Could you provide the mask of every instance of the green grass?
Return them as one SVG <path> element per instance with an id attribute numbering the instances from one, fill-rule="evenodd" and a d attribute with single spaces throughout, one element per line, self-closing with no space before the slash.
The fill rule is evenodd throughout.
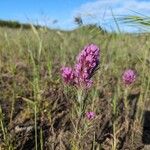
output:
<path id="1" fill-rule="evenodd" d="M 50 30 L 42 28 L 37 30 L 33 25 L 31 30 L 21 29 L 11 29 L 6 27 L 0 28 L 0 103 L 1 107 L 0 116 L 1 139 L 0 146 L 3 149 L 13 149 L 24 147 L 27 135 L 22 136 L 18 139 L 23 143 L 19 145 L 19 140 L 14 138 L 19 136 L 15 131 L 15 128 L 18 124 L 23 126 L 28 120 L 34 129 L 32 141 L 35 149 L 44 149 L 45 146 L 52 150 L 57 145 L 58 149 L 64 149 L 64 141 L 68 143 L 72 150 L 79 150 L 86 149 L 84 143 L 89 142 L 94 143 L 92 149 L 104 147 L 106 143 L 100 143 L 96 142 L 97 126 L 103 113 L 107 116 L 113 115 L 118 119 L 120 115 L 118 105 L 125 94 L 125 88 L 121 80 L 121 76 L 124 70 L 128 68 L 132 68 L 136 70 L 138 75 L 137 81 L 132 86 L 127 94 L 140 93 L 138 100 L 136 116 L 134 121 L 133 128 L 137 128 L 133 132 L 133 134 L 137 134 L 141 132 L 143 116 L 143 111 L 148 108 L 150 96 L 150 78 L 149 74 L 150 66 L 150 34 L 146 33 L 133 35 L 134 34 L 117 33 L 107 33 L 94 27 L 82 27 L 76 30 L 68 32 L 56 30 Z M 74 88 L 65 85 L 61 79 L 60 72 L 60 68 L 65 65 L 67 66 L 74 65 L 76 57 L 83 47 L 90 43 L 95 43 L 101 48 L 100 57 L 100 68 L 94 76 L 94 86 L 87 92 L 83 94 L 87 96 L 85 104 L 81 102 L 78 104 L 79 97 L 82 100 L 81 94 Z M 118 142 L 118 138 L 121 133 L 123 128 L 127 130 L 129 121 L 127 115 L 125 121 L 122 125 L 116 118 L 113 122 L 113 131 L 110 135 L 109 143 L 111 148 L 115 150 Z M 89 110 L 96 112 L 97 118 L 93 121 L 88 121 L 85 117 L 84 113 Z M 83 112 L 80 105 L 86 105 Z M 129 108 L 126 112 L 128 114 L 130 110 L 130 105 Z M 47 130 L 44 129 L 44 125 L 47 126 Z M 70 126 L 71 129 L 65 129 Z M 102 104 L 106 102 L 106 106 Z M 57 124 L 59 124 L 57 129 Z M 136 144 L 136 136 L 135 139 Z"/>

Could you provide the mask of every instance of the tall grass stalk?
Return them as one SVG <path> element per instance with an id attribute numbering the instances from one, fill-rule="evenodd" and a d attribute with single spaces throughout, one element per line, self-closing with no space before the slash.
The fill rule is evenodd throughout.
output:
<path id="1" fill-rule="evenodd" d="M 35 27 L 31 24 L 31 26 L 32 30 L 38 41 L 39 46 L 38 51 L 38 60 L 40 61 L 41 54 L 42 50 L 42 40 L 41 40 L 38 32 Z"/>
<path id="2" fill-rule="evenodd" d="M 7 139 L 6 136 L 5 128 L 3 122 L 3 115 L 1 105 L 0 108 L 0 120 L 1 128 L 4 140 L 6 142 Z"/>
<path id="3" fill-rule="evenodd" d="M 38 143 L 37 130 L 37 111 L 38 113 L 37 106 L 37 102 L 35 102 L 31 100 L 26 98 L 21 98 L 28 103 L 30 106 L 31 104 L 31 106 L 34 111 L 34 125 L 35 139 L 35 150 L 38 150 Z"/>
<path id="4" fill-rule="evenodd" d="M 38 146 L 37 135 L 37 107 L 35 103 L 34 106 L 34 117 L 35 115 L 34 120 L 35 134 L 35 150 L 38 150 Z"/>
<path id="5" fill-rule="evenodd" d="M 8 150 L 14 150 L 13 145 L 12 146 L 11 142 L 9 138 L 9 135 L 7 131 L 7 129 L 4 124 L 3 117 L 2 109 L 0 105 L 0 127 L 2 131 L 3 139 L 6 146 Z"/>
<path id="6" fill-rule="evenodd" d="M 40 130 L 40 146 L 41 150 L 44 150 L 43 143 L 43 131 L 41 127 Z"/>

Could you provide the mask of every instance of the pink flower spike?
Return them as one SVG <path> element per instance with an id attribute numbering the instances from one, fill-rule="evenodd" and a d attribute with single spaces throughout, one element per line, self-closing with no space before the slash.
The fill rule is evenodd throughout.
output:
<path id="1" fill-rule="evenodd" d="M 65 83 L 76 86 L 81 88 L 88 89 L 91 87 L 93 82 L 92 79 L 91 79 L 99 64 L 99 56 L 100 50 L 97 45 L 93 44 L 88 44 L 90 45 L 85 46 L 83 50 L 79 53 L 78 57 L 77 57 L 75 66 L 73 68 L 67 67 L 63 67 L 61 70 L 61 74 L 63 79 Z"/>
<path id="2" fill-rule="evenodd" d="M 87 119 L 91 120 L 95 118 L 95 112 L 86 112 L 86 115 Z"/>
<path id="3" fill-rule="evenodd" d="M 123 83 L 126 85 L 129 85 L 133 83 L 134 81 L 135 83 L 136 78 L 136 74 L 134 70 L 129 69 L 125 71 L 124 72 L 122 76 Z"/>
<path id="4" fill-rule="evenodd" d="M 77 58 L 76 64 L 74 68 L 74 71 L 76 80 L 75 80 L 77 85 L 86 89 L 90 88 L 93 82 L 92 81 L 90 78 L 91 78 L 99 63 L 99 54 L 100 50 L 97 45 L 93 44 L 90 44 L 84 47 L 84 48 L 79 54 Z"/>

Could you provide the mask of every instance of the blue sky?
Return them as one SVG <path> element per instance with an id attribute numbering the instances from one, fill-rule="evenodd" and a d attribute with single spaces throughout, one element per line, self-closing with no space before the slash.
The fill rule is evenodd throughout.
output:
<path id="1" fill-rule="evenodd" d="M 114 20 L 112 16 L 112 11 L 116 18 L 126 15 L 130 14 L 131 15 L 136 15 L 131 11 L 135 11 L 148 16 L 150 15 L 150 0 L 1 0 L 0 5 L 0 19 L 11 20 L 17 20 L 21 22 L 28 22 L 37 23 L 37 22 L 42 25 L 46 25 L 54 28 L 69 29 L 69 30 L 75 28 L 76 26 L 74 23 L 74 17 L 76 16 L 80 16 L 82 17 L 85 24 L 90 23 L 97 23 L 105 28 L 109 30 L 114 30 L 116 27 Z M 120 28 L 124 31 L 132 31 L 136 29 L 131 27 L 120 24 Z M 54 20 L 58 20 L 58 22 L 54 24 L 53 23 Z"/>

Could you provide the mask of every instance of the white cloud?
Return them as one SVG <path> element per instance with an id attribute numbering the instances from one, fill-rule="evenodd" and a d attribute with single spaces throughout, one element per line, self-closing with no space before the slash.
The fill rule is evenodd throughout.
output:
<path id="1" fill-rule="evenodd" d="M 74 15 L 78 15 L 79 14 L 84 17 L 89 16 L 103 16 L 104 12 L 108 11 L 108 8 L 112 8 L 116 15 L 123 15 L 128 12 L 129 14 L 129 10 L 131 10 L 145 14 L 146 14 L 150 13 L 150 1 L 145 1 L 129 0 L 97 0 L 95 1 L 86 3 L 82 5 L 74 11 Z M 112 15 L 110 14 L 112 13 L 108 13 L 109 14 L 108 16 Z"/>
<path id="2" fill-rule="evenodd" d="M 128 15 L 136 15 L 131 11 L 134 11 L 148 16 L 150 13 L 150 1 L 146 1 L 138 0 L 140 1 L 134 0 L 96 0 L 94 1 L 88 2 L 80 6 L 80 7 L 73 11 L 73 16 L 81 16 L 85 23 L 96 22 L 94 23 L 99 22 L 102 24 L 112 23 L 113 19 L 113 15 L 116 17 L 117 18 L 121 16 Z M 113 12 L 113 14 L 111 13 Z"/>

